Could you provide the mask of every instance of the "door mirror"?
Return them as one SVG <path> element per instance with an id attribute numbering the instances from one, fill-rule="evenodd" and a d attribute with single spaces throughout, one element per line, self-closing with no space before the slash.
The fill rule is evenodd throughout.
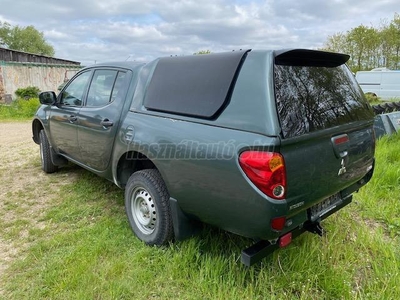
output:
<path id="1" fill-rule="evenodd" d="M 46 91 L 48 92 L 43 92 L 39 94 L 39 100 L 41 104 L 50 105 L 54 104 L 56 101 L 56 94 L 52 91 Z"/>

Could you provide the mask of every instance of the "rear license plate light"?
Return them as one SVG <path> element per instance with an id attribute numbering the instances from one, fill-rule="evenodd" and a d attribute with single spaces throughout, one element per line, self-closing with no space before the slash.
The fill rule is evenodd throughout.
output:
<path id="1" fill-rule="evenodd" d="M 311 207 L 309 210 L 309 213 L 311 222 L 313 222 L 317 220 L 322 217 L 330 211 L 335 208 L 342 203 L 342 200 L 339 194 L 335 194 Z"/>

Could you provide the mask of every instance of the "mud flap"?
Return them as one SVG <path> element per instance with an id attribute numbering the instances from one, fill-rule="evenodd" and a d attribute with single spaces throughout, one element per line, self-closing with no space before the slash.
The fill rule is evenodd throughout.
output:
<path id="1" fill-rule="evenodd" d="M 170 196 L 170 205 L 171 211 L 174 230 L 175 240 L 180 241 L 191 237 L 196 234 L 200 231 L 201 227 L 199 223 L 187 217 L 184 213 L 179 206 L 178 201 Z"/>
<path id="2" fill-rule="evenodd" d="M 50 152 L 51 160 L 54 165 L 59 167 L 64 166 L 68 164 L 68 160 L 65 158 L 57 154 L 56 153 L 53 148 L 53 147 L 50 146 Z"/>

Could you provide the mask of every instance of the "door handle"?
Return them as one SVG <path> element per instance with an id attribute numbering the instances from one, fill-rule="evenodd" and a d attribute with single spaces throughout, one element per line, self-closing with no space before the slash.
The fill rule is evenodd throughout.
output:
<path id="1" fill-rule="evenodd" d="M 79 119 L 74 115 L 70 115 L 70 117 L 68 119 L 70 123 L 73 123 L 77 121 Z"/>
<path id="2" fill-rule="evenodd" d="M 113 122 L 110 120 L 106 118 L 104 119 L 100 122 L 100 126 L 101 125 L 106 128 L 113 126 Z"/>

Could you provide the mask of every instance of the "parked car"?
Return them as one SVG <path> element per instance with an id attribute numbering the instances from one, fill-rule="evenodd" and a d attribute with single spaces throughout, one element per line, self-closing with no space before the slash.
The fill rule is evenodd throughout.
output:
<path id="1" fill-rule="evenodd" d="M 84 68 L 70 80 L 57 97 L 54 92 L 45 92 L 40 95 L 41 106 L 35 115 L 32 126 L 34 141 L 39 144 L 43 171 L 52 173 L 69 161 L 111 181 L 125 190 L 125 207 L 130 226 L 138 238 L 149 245 L 161 245 L 190 236 L 199 221 L 259 241 L 242 252 L 242 263 L 251 265 L 276 249 L 288 245 L 293 238 L 306 231 L 322 234 L 321 220 L 351 203 L 353 193 L 365 185 L 373 175 L 375 140 L 373 130 L 374 115 L 354 77 L 345 64 L 349 55 L 299 49 L 274 51 L 257 51 L 249 50 L 215 54 L 160 58 L 146 64 L 129 62 L 102 64 Z"/>
<path id="2" fill-rule="evenodd" d="M 369 71 L 360 71 L 356 73 L 356 78 L 358 82 L 364 93 L 374 95 L 372 96 L 378 97 L 382 100 L 388 100 L 396 98 L 400 99 L 400 71 L 395 71 L 384 68 L 379 68 Z"/>

